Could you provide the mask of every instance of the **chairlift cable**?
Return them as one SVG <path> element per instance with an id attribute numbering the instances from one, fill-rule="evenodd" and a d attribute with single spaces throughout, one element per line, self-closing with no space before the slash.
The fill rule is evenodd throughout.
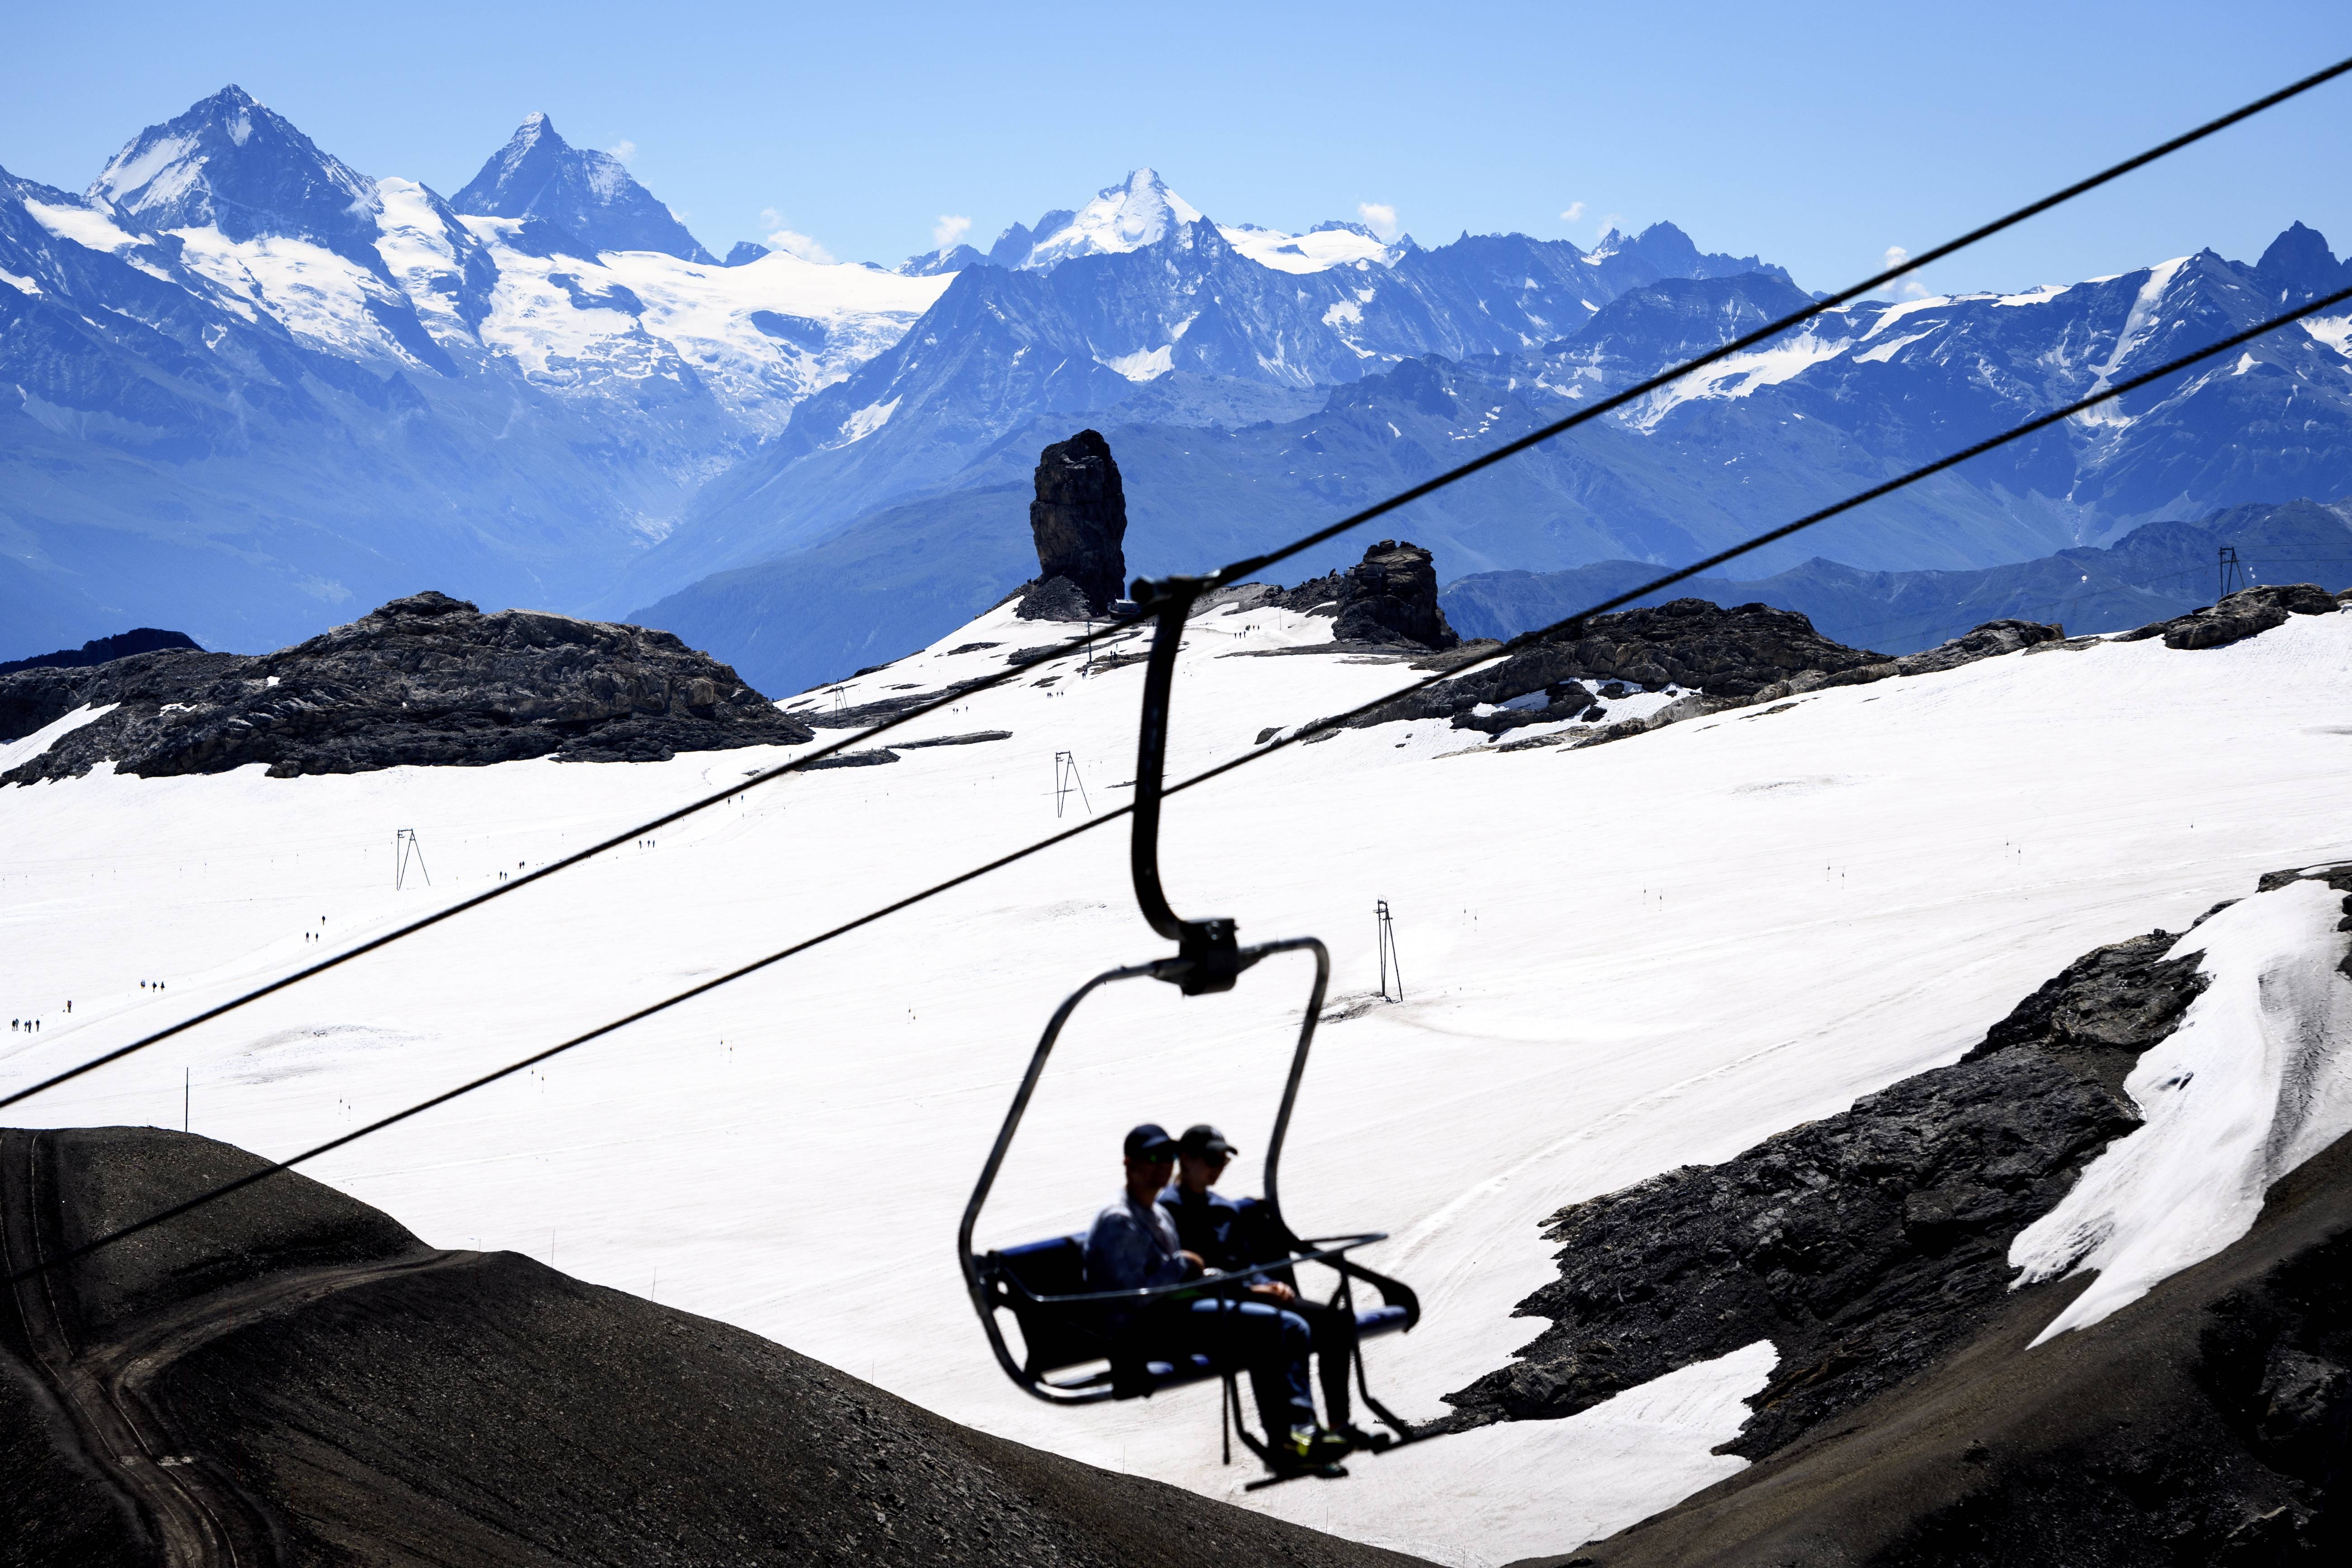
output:
<path id="1" fill-rule="evenodd" d="M 1814 317 L 1830 310 L 2352 71 L 2349 57 L 2244 105 L 1737 339 L 1266 553 L 1230 563 L 1207 577 L 1208 587 L 1227 585 L 1434 492 Z M 0 1110 L 490 901 L 514 892 L 649 833 L 950 706 L 974 693 L 1006 683 L 1043 660 L 1033 660 L 971 681 L 839 741 L 625 830 L 568 856 L 300 969 L 0 1098 Z M 1066 641 L 1054 660 L 1086 650 L 1135 626 L 1140 616 L 1117 618 Z M 1734 558 L 1750 546 L 1714 558 L 1707 565 Z"/>
<path id="2" fill-rule="evenodd" d="M 1500 658 L 1584 622 L 2160 380 L 2275 330 L 2352 300 L 2352 287 L 2331 293 L 1867 489 L 1508 641 L 1442 672 L 1307 725 L 1164 787 L 1162 795 L 1181 793 Z M 7 1276 L 10 1286 L 170 1220 L 530 1068 L 1123 817 L 1135 808 L 1122 805 L 1000 856 L 818 933 L 279 1162 Z"/>

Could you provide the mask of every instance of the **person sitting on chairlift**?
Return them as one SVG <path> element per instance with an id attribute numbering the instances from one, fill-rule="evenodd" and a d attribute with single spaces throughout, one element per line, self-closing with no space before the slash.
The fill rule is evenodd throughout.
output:
<path id="1" fill-rule="evenodd" d="M 1141 1375 L 1140 1363 L 1153 1354 L 1205 1352 L 1220 1363 L 1246 1367 L 1277 1472 L 1340 1474 L 1336 1460 L 1353 1447 L 1349 1440 L 1318 1424 L 1306 1365 L 1313 1335 L 1305 1319 L 1267 1300 L 1204 1292 L 1176 1294 L 1113 1316 L 1109 1328 L 1125 1352 L 1114 1358 L 1114 1375 L 1124 1384 Z M 1125 1185 L 1119 1196 L 1099 1212 L 1085 1242 L 1086 1278 L 1088 1290 L 1144 1289 L 1211 1278 L 1202 1258 L 1181 1247 L 1173 1222 L 1157 1201 L 1174 1173 L 1178 1144 L 1158 1123 L 1132 1128 L 1124 1140 Z"/>
<path id="2" fill-rule="evenodd" d="M 1177 1181 L 1161 1194 L 1158 1201 L 1173 1221 L 1181 1246 L 1212 1271 L 1234 1272 L 1285 1259 L 1290 1255 L 1283 1238 L 1269 1235 L 1262 1213 L 1212 1190 L 1236 1152 L 1217 1128 L 1204 1123 L 1192 1126 L 1178 1140 Z M 1357 1345 L 1358 1323 L 1352 1306 L 1317 1303 L 1300 1296 L 1293 1271 L 1282 1268 L 1254 1279 L 1247 1288 L 1252 1296 L 1303 1318 L 1310 1329 L 1329 1428 L 1359 1447 L 1372 1448 L 1386 1445 L 1352 1425 L 1349 1378 Z"/>

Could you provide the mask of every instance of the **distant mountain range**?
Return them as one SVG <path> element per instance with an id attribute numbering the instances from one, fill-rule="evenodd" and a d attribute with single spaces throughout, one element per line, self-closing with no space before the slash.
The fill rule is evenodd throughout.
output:
<path id="1" fill-rule="evenodd" d="M 674 561 L 712 574 L 631 614 L 728 652 L 751 680 L 785 690 L 903 652 L 1008 591 L 1031 571 L 1024 485 L 1035 450 L 1082 419 L 1104 429 L 1127 477 L 1130 565 L 1150 573 L 1227 560 L 1368 503 L 1790 310 L 1806 297 L 1768 271 L 1659 279 L 1627 289 L 1564 338 L 1513 352 L 1423 355 L 1298 397 L 1287 410 L 1206 412 L 1203 401 L 1240 384 L 1235 375 L 1172 370 L 1115 404 L 1013 417 L 1051 392 L 1001 396 L 997 418 L 982 419 L 1003 367 L 1043 362 L 1071 376 L 1075 353 L 971 352 L 1014 323 L 1023 274 L 976 268 L 964 272 L 916 334 L 806 404 L 784 436 L 704 491 L 680 529 L 645 556 L 634 582 Z M 2345 272 L 2315 234 L 2296 225 L 2252 266 L 2205 254 L 2068 288 L 1850 306 L 1382 521 L 1435 551 L 1442 574 L 1689 559 L 1833 500 L 2340 284 Z M 2352 316 L 2262 339 L 2236 356 L 1875 504 L 1753 559 L 1766 572 L 1824 554 L 1863 572 L 1973 570 L 2114 539 L 2146 521 L 2200 518 L 2221 505 L 2352 493 Z M 881 422 L 861 436 L 793 454 L 845 405 Z M 1350 562 L 1365 542 L 1341 539 L 1297 563 L 1302 574 Z M 855 496 L 900 497 L 840 526 Z"/>
<path id="2" fill-rule="evenodd" d="M 135 137 L 79 196 L 0 173 L 0 658 L 147 622 L 185 626 L 209 647 L 271 647 L 428 584 L 501 603 L 576 608 L 672 526 L 698 489 L 785 426 L 793 404 L 896 342 L 949 283 L 772 254 L 723 268 L 609 155 L 571 148 L 536 115 L 461 194 L 480 210 L 464 215 L 424 184 L 360 174 L 235 87 Z"/>
<path id="3" fill-rule="evenodd" d="M 1520 235 L 1465 236 L 1438 247 L 1338 222 L 1297 234 L 1211 220 L 1146 168 L 1079 205 L 898 265 L 818 264 L 743 241 L 720 263 L 616 158 L 572 146 L 535 113 L 455 196 L 355 171 L 234 87 L 134 138 L 78 196 L 1 174 L 0 408 L 0 658 L 148 623 L 184 626 L 208 647 L 273 647 L 425 585 L 479 601 L 646 617 L 729 659 L 765 690 L 790 690 L 919 645 L 1028 575 L 1025 479 L 1039 447 L 1088 424 L 1108 433 L 1128 479 L 1136 568 L 1189 567 L 1253 549 L 1420 478 L 1802 301 L 1795 281 L 1759 258 L 1705 253 L 1670 224 L 1583 248 Z M 1432 546 L 1443 575 L 1681 558 L 2337 285 L 2347 275 L 2319 235 L 2294 225 L 2252 265 L 2205 253 L 2071 287 L 1852 306 L 1412 510 L 1391 529 Z M 1789 570 L 1817 552 L 1866 572 L 1986 569 L 2242 503 L 2351 493 L 2352 315 L 2278 334 L 2227 363 L 1839 522 L 1756 566 Z M 1297 566 L 1319 572 L 1360 552 L 1345 540 Z"/>
<path id="4" fill-rule="evenodd" d="M 2225 588 L 2313 582 L 2333 591 L 2352 584 L 2352 497 L 2324 505 L 2306 500 L 2224 509 L 2200 521 L 2151 523 L 2135 530 L 2109 548 L 2079 547 L 2036 560 L 1971 571 L 1869 572 L 1818 557 L 1756 581 L 1702 576 L 1633 602 L 1643 605 L 1690 595 L 1726 605 L 1760 603 L 1805 614 L 1823 635 L 1849 645 L 1896 655 L 1934 647 L 1987 621 L 2009 617 L 2061 624 L 2074 636 L 2142 626 L 2214 602 Z M 1451 625 L 1463 636 L 1506 638 L 1564 618 L 1657 576 L 1655 564 L 1612 560 L 1553 574 L 1508 571 L 1468 574 L 1444 587 L 1440 601 Z M 2221 548 L 2235 552 L 2237 573 L 2223 583 Z"/>

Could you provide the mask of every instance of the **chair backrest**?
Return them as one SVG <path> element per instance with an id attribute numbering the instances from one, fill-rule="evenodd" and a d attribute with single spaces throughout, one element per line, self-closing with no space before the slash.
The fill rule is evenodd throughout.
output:
<path id="1" fill-rule="evenodd" d="M 1013 1311 L 1025 1346 L 1027 1369 L 1034 1376 L 1109 1355 L 1109 1341 L 1099 1309 L 1089 1306 L 1057 1306 L 1032 1301 L 1020 1291 L 1005 1288 L 1003 1280 L 1016 1281 L 1023 1290 L 1044 1298 L 1086 1292 L 1083 1236 L 1057 1237 L 989 1253 L 987 1267 L 1000 1278 L 996 1301 Z"/>

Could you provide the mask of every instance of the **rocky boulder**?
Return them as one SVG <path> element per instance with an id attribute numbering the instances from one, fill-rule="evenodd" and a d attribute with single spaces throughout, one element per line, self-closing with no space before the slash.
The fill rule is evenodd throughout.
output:
<path id="1" fill-rule="evenodd" d="M 805 742 L 814 732 L 777 710 L 727 667 L 665 632 L 516 609 L 484 616 L 474 605 L 430 592 L 391 602 L 366 616 L 288 649 L 258 657 L 166 649 L 84 668 L 35 669 L 0 678 L 0 740 L 17 739 L 87 705 L 113 707 L 3 776 L 0 783 L 24 784 L 79 775 L 110 758 L 121 772 L 149 777 L 223 772 L 258 762 L 275 777 L 369 771 L 404 764 L 481 764 L 548 755 L 565 761 L 655 761 L 683 752 Z"/>
<path id="2" fill-rule="evenodd" d="M 2167 647 L 2189 650 L 2228 646 L 2284 624 L 2291 614 L 2315 615 L 2333 613 L 2340 607 L 2336 596 L 2313 584 L 2256 586 L 2230 595 L 2213 605 L 2122 634 L 2115 641 L 2135 641 L 2161 636 Z"/>
<path id="3" fill-rule="evenodd" d="M 1384 540 L 1370 545 L 1359 565 L 1304 584 L 1271 600 L 1297 612 L 1332 615 L 1335 618 L 1334 637 L 1341 642 L 1400 645 L 1435 650 L 1453 648 L 1461 641 L 1447 623 L 1438 602 L 1438 587 L 1432 552 L 1410 542 Z"/>
<path id="4" fill-rule="evenodd" d="M 1058 577 L 1074 587 L 1087 613 L 1098 616 L 1126 593 L 1123 542 L 1127 521 L 1122 479 L 1106 439 L 1097 430 L 1084 429 L 1066 440 L 1045 447 L 1034 472 L 1035 497 L 1030 507 L 1030 521 L 1041 571 L 1034 588 L 1044 591 Z M 1067 600 L 1034 593 L 1024 595 L 1019 613 L 1029 618 L 1067 618 Z"/>

